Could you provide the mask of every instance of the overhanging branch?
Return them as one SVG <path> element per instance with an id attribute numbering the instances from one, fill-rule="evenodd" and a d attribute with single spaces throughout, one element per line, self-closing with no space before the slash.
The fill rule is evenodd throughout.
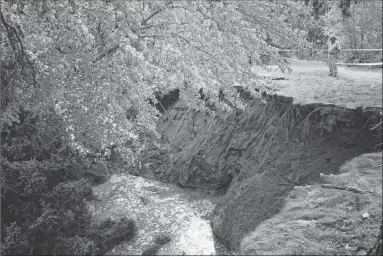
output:
<path id="1" fill-rule="evenodd" d="M 167 8 L 167 6 L 171 4 L 172 2 L 170 1 L 166 3 L 165 6 L 166 7 L 160 8 L 158 9 L 153 12 L 146 18 L 141 21 L 141 25 L 143 26 L 148 24 L 146 23 L 155 16 Z"/>
<path id="2" fill-rule="evenodd" d="M 173 33 L 170 34 L 172 35 L 182 39 L 184 41 L 189 45 L 198 50 L 206 54 L 214 60 L 223 68 L 225 68 L 225 65 L 224 65 L 213 55 L 207 51 L 199 47 L 194 45 L 187 39 L 180 35 Z"/>
<path id="3" fill-rule="evenodd" d="M 117 45 L 113 47 L 107 51 L 99 55 L 93 62 L 94 63 L 98 62 L 99 61 L 106 56 L 109 55 L 113 54 L 120 46 L 121 45 Z"/>
<path id="4" fill-rule="evenodd" d="M 294 42 L 290 40 L 289 35 L 286 34 L 279 30 L 275 28 L 267 22 L 264 22 L 259 19 L 255 18 L 254 16 L 247 13 L 245 11 L 238 7 L 234 8 L 234 9 L 246 16 L 250 18 L 251 20 L 249 21 L 255 24 L 261 24 L 267 27 L 267 29 L 270 29 L 274 31 L 279 35 L 283 37 L 285 39 L 292 44 L 294 44 Z M 252 21 L 255 20 L 256 22 Z"/>
<path id="5" fill-rule="evenodd" d="M 24 46 L 20 38 L 16 29 L 12 26 L 7 23 L 3 15 L 2 10 L 0 5 L 0 19 L 6 30 L 8 38 L 11 44 L 12 49 L 15 57 L 16 64 L 20 63 L 22 71 L 23 71 L 25 67 L 29 67 L 31 71 L 32 79 L 34 85 L 37 85 L 35 71 L 32 63 L 29 59 L 25 52 Z"/>

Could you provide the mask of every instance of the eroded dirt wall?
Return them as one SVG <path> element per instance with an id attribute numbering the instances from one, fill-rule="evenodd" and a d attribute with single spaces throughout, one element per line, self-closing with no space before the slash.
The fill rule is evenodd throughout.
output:
<path id="1" fill-rule="evenodd" d="M 246 110 L 213 114 L 192 111 L 183 106 L 182 102 L 177 103 L 165 113 L 158 125 L 158 131 L 162 136 L 159 146 L 151 145 L 142 157 L 140 168 L 134 172 L 141 175 L 179 184 L 180 186 L 211 190 L 218 194 L 224 195 L 222 203 L 216 207 L 216 214 L 212 222 L 214 232 L 232 249 L 237 249 L 243 236 L 251 231 L 263 221 L 275 215 L 283 206 L 285 196 L 296 185 L 312 184 L 320 181 L 320 174 L 336 174 L 345 161 L 366 152 L 371 152 L 380 141 L 379 132 L 369 130 L 372 124 L 378 124 L 381 113 L 381 109 L 347 109 L 329 105 L 316 104 L 306 105 L 294 105 L 291 98 L 275 96 L 266 96 L 267 104 L 258 99 L 250 101 Z"/>

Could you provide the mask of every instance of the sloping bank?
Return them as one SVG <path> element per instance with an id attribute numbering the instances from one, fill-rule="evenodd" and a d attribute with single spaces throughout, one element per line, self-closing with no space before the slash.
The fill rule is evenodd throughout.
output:
<path id="1" fill-rule="evenodd" d="M 259 99 L 248 100 L 248 107 L 243 111 L 213 114 L 189 111 L 181 102 L 175 99 L 159 122 L 158 131 L 162 136 L 161 144 L 149 147 L 142 156 L 141 165 L 133 172 L 140 175 L 178 184 L 183 187 L 191 187 L 205 190 L 222 195 L 222 203 L 215 208 L 215 215 L 212 219 L 212 226 L 215 234 L 231 249 L 240 253 L 240 246 L 245 236 L 249 235 L 263 222 L 273 217 L 284 208 L 286 196 L 297 186 L 323 183 L 319 174 L 337 174 L 341 166 L 348 160 L 367 152 L 377 151 L 376 147 L 381 141 L 381 130 L 370 130 L 371 125 L 380 122 L 381 110 L 377 108 L 359 109 L 347 109 L 330 105 L 314 104 L 305 105 L 293 104 L 293 99 L 275 95 L 265 95 L 266 104 Z M 162 104 L 168 106 L 171 99 Z"/>

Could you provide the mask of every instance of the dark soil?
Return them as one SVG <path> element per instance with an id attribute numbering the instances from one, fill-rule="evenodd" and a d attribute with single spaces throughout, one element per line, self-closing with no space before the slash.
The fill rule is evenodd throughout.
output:
<path id="1" fill-rule="evenodd" d="M 160 147 L 152 145 L 143 155 L 141 168 L 131 172 L 138 174 L 177 184 L 184 187 L 196 188 L 214 192 L 218 195 L 223 194 L 223 202 L 216 207 L 216 215 L 212 223 L 216 235 L 231 249 L 236 250 L 244 236 L 255 229 L 263 221 L 278 213 L 283 206 L 285 196 L 295 186 L 320 182 L 320 174 L 336 174 L 344 162 L 363 153 L 375 151 L 380 140 L 379 131 L 368 129 L 380 121 L 381 115 L 381 108 L 360 109 L 349 109 L 337 107 L 333 105 L 314 104 L 306 105 L 293 104 L 292 98 L 274 95 L 266 96 L 267 104 L 263 103 L 260 99 L 250 100 L 246 110 L 214 114 L 188 111 L 179 101 L 172 108 L 167 110 L 158 125 L 158 132 L 163 136 Z"/>

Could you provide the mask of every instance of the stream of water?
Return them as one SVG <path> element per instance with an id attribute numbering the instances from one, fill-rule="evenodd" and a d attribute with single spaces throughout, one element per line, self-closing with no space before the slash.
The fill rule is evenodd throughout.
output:
<path id="1" fill-rule="evenodd" d="M 165 235 L 171 237 L 171 242 L 163 246 L 157 253 L 159 255 L 228 255 L 229 253 L 221 243 L 216 240 L 213 234 L 208 217 L 212 215 L 215 204 L 214 198 L 199 192 L 182 189 L 174 185 L 127 174 L 113 175 L 109 181 L 93 188 L 97 200 L 89 203 L 89 207 L 93 214 L 93 219 L 98 220 L 109 218 L 117 220 L 123 217 L 132 218 L 137 224 L 138 231 L 136 238 L 132 241 L 120 244 L 107 253 L 107 255 L 141 255 L 144 250 L 153 245 L 153 242 L 156 236 Z"/>

